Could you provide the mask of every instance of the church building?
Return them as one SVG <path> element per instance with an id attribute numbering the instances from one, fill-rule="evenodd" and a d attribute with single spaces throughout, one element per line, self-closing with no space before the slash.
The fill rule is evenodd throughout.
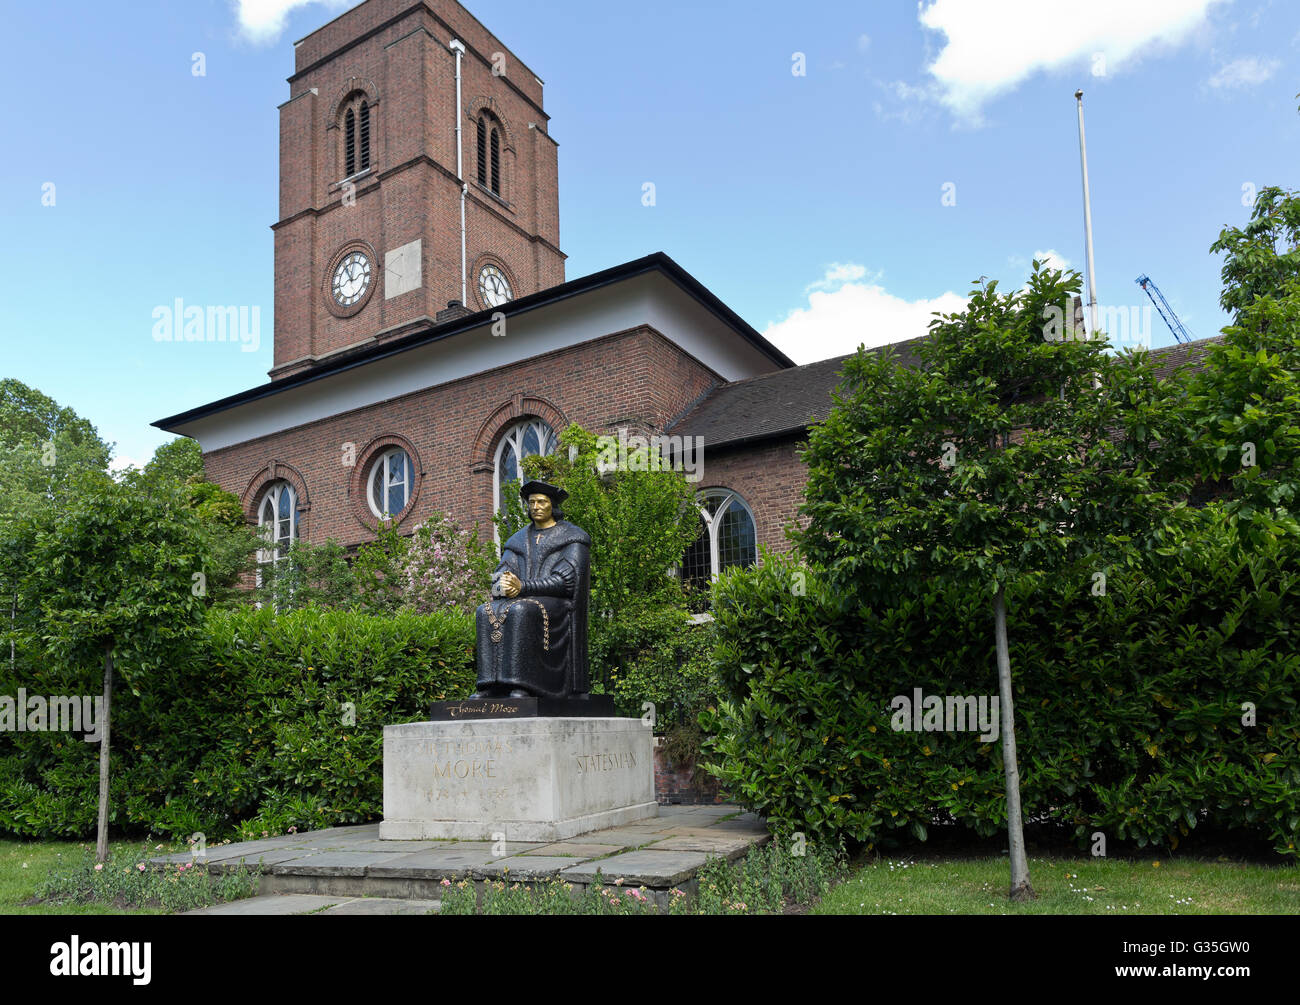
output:
<path id="1" fill-rule="evenodd" d="M 296 43 L 289 99 L 280 106 L 280 206 L 275 231 L 274 363 L 267 383 L 156 422 L 155 426 L 199 441 L 208 477 L 239 497 L 249 520 L 269 528 L 271 561 L 294 539 L 355 545 L 372 539 L 381 518 L 407 531 L 440 510 L 464 527 L 490 528 L 503 486 L 517 477 L 522 456 L 555 450 L 558 432 L 574 421 L 595 432 L 700 437 L 701 539 L 684 559 L 683 574 L 705 580 L 728 565 L 756 563 L 759 543 L 781 550 L 805 480 L 794 450 L 811 416 L 824 417 L 842 358 L 799 367 L 663 252 L 567 281 L 559 231 L 557 157 L 539 77 L 454 0 L 366 0 Z"/>
<path id="2" fill-rule="evenodd" d="M 366 0 L 296 43 L 289 97 L 280 107 L 279 219 L 274 223 L 274 361 L 267 383 L 158 421 L 155 426 L 199 441 L 208 477 L 239 497 L 248 520 L 263 526 L 274 543 L 260 557 L 273 562 L 294 539 L 354 546 L 373 538 L 380 520 L 391 519 L 406 533 L 440 510 L 464 527 L 490 528 L 504 486 L 517 478 L 522 456 L 555 450 L 558 432 L 572 422 L 599 433 L 687 437 L 704 448 L 697 482 L 702 534 L 681 563 L 684 579 L 705 582 L 724 568 L 758 562 L 758 545 L 785 551 L 784 527 L 794 519 L 807 475 L 795 452 L 811 420 L 825 419 L 845 356 L 799 367 L 663 252 L 580 278 L 567 280 L 559 232 L 557 154 L 539 78 L 455 0 Z M 906 362 L 913 342 L 895 347 Z"/>

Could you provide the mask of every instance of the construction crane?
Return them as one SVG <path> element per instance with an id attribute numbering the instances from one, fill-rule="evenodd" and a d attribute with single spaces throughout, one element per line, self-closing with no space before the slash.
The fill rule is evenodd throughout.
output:
<path id="1" fill-rule="evenodd" d="M 1177 316 L 1155 283 L 1149 276 L 1144 274 L 1139 276 L 1135 281 L 1147 294 L 1174 336 L 1175 340 L 1180 343 L 1189 343 L 1193 341 L 1193 337 Z"/>

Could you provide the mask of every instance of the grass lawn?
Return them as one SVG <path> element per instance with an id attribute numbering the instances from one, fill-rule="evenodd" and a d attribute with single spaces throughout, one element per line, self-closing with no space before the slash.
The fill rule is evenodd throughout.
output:
<path id="1" fill-rule="evenodd" d="M 1109 915 L 1144 914 L 1300 914 L 1300 868 L 1181 858 L 1133 860 L 1092 858 L 1030 857 L 1030 880 L 1039 900 L 1025 904 L 1012 904 L 1007 898 L 1010 876 L 1006 856 L 966 859 L 944 858 L 883 858 L 858 865 L 846 881 L 837 886 L 809 913 L 818 914 L 1086 914 Z"/>
<path id="2" fill-rule="evenodd" d="M 160 908 L 139 910 L 118 908 L 105 904 L 22 905 L 33 897 L 38 886 L 45 880 L 50 869 L 66 860 L 79 861 L 86 853 L 83 848 L 90 847 L 93 852 L 93 842 L 63 841 L 24 841 L 0 839 L 0 914 L 51 914 L 84 915 L 157 914 L 169 913 Z M 139 852 L 140 842 L 112 842 L 110 850 L 129 849 Z M 166 846 L 158 855 L 181 849 Z"/>

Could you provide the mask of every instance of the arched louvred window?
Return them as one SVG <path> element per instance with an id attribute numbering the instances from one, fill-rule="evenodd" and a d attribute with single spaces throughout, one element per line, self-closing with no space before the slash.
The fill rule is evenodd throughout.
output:
<path id="1" fill-rule="evenodd" d="M 362 101 L 360 108 L 360 119 L 359 136 L 360 158 L 359 168 L 363 171 L 370 167 L 370 111 L 367 102 Z"/>
<path id="2" fill-rule="evenodd" d="M 356 118 L 353 110 L 349 108 L 345 116 L 345 177 L 350 177 L 356 173 Z"/>
<path id="3" fill-rule="evenodd" d="M 491 156 L 490 167 L 491 179 L 490 188 L 494 195 L 500 195 L 500 146 L 499 131 L 494 128 L 491 132 L 490 142 L 491 148 Z"/>
<path id="4" fill-rule="evenodd" d="M 477 121 L 477 180 L 480 185 L 487 186 L 487 125 L 481 116 Z"/>

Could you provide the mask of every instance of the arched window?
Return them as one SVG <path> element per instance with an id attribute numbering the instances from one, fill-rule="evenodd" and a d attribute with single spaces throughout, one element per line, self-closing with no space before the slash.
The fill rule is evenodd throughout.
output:
<path id="1" fill-rule="evenodd" d="M 399 516 L 410 502 L 413 477 L 412 466 L 409 455 L 401 447 L 390 449 L 381 454 L 374 462 L 368 482 L 368 502 L 372 513 L 381 520 L 386 520 Z"/>
<path id="2" fill-rule="evenodd" d="M 518 423 L 505 434 L 497 448 L 494 481 L 494 511 L 500 511 L 502 488 L 521 480 L 521 462 L 524 457 L 537 454 L 546 455 L 553 453 L 558 448 L 558 439 L 551 426 L 541 419 L 533 418 Z"/>
<path id="3" fill-rule="evenodd" d="M 356 118 L 352 109 L 348 109 L 345 116 L 345 177 L 350 177 L 356 173 L 356 141 L 355 130 Z"/>
<path id="4" fill-rule="evenodd" d="M 363 171 L 370 167 L 370 111 L 367 102 L 363 100 L 360 106 L 359 147 L 360 151 L 360 158 L 359 169 Z"/>
<path id="5" fill-rule="evenodd" d="M 487 188 L 495 195 L 501 196 L 501 129 L 499 123 L 490 116 L 485 113 L 480 115 L 477 121 L 477 179 L 479 184 Z"/>
<path id="6" fill-rule="evenodd" d="M 342 122 L 343 132 L 343 157 L 344 177 L 349 178 L 371 168 L 371 107 L 358 91 L 349 99 L 345 109 Z"/>
<path id="7" fill-rule="evenodd" d="M 725 488 L 704 491 L 697 499 L 700 517 L 700 534 L 696 541 L 687 551 L 682 560 L 682 581 L 689 586 L 707 588 L 714 578 L 727 568 L 752 566 L 757 563 L 756 527 L 752 512 L 738 494 Z"/>
<path id="8" fill-rule="evenodd" d="M 292 544 L 298 539 L 298 520 L 296 492 L 288 482 L 278 481 L 272 483 L 264 496 L 258 512 L 259 529 L 267 546 L 258 551 L 258 563 L 263 564 L 273 564 L 284 558 Z"/>
<path id="9" fill-rule="evenodd" d="M 487 126 L 483 117 L 479 117 L 476 124 L 477 172 L 477 180 L 479 184 L 486 187 L 487 181 Z"/>
<path id="10" fill-rule="evenodd" d="M 500 135 L 497 129 L 493 128 L 490 133 L 490 188 L 493 193 L 499 196 L 501 191 L 500 180 Z"/>

